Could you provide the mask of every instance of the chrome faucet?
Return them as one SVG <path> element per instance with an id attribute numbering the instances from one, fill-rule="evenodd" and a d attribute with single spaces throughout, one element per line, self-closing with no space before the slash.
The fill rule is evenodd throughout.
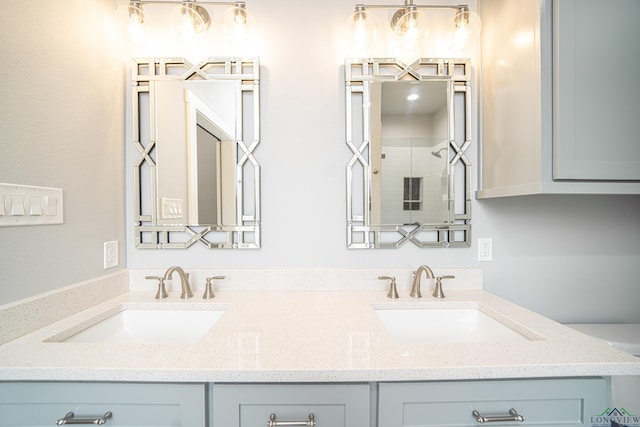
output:
<path id="1" fill-rule="evenodd" d="M 178 266 L 171 266 L 165 273 L 163 278 L 165 281 L 171 278 L 174 271 L 177 271 L 181 281 L 182 292 L 180 299 L 186 299 L 191 298 L 193 295 L 189 285 L 188 278 L 188 274 L 184 272 L 182 268 Z"/>
<path id="2" fill-rule="evenodd" d="M 410 293 L 410 297 L 417 298 L 422 298 L 420 287 L 420 283 L 422 272 L 425 272 L 428 279 L 432 279 L 435 277 L 433 272 L 429 267 L 425 265 L 421 265 L 414 274 L 413 285 Z"/>

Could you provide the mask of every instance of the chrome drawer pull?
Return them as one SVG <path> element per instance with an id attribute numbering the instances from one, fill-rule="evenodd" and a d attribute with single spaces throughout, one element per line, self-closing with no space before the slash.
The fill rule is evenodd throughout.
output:
<path id="1" fill-rule="evenodd" d="M 270 420 L 267 424 L 268 427 L 295 426 L 307 426 L 312 427 L 316 425 L 315 419 L 315 415 L 311 412 L 308 416 L 308 421 L 276 421 L 276 414 L 272 413 L 270 416 Z"/>
<path id="2" fill-rule="evenodd" d="M 508 411 L 510 415 L 500 416 L 481 416 L 477 410 L 473 410 L 472 414 L 475 418 L 478 423 L 493 422 L 507 422 L 511 421 L 524 422 L 524 416 L 518 414 L 516 410 L 512 408 Z"/>
<path id="3" fill-rule="evenodd" d="M 64 418 L 59 419 L 56 423 L 56 425 L 74 425 L 83 424 L 104 425 L 112 416 L 112 412 L 107 412 L 102 416 L 98 418 L 94 419 L 74 419 L 74 412 L 68 412 Z"/>

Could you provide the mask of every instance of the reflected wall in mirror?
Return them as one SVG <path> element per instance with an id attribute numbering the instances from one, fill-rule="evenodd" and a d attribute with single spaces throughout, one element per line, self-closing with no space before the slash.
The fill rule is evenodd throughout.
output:
<path id="1" fill-rule="evenodd" d="M 253 154 L 259 142 L 259 63 L 257 59 L 212 58 L 194 65 L 183 59 L 161 58 L 157 59 L 135 59 L 133 65 L 133 143 L 139 155 L 134 168 L 135 226 L 136 248 L 185 248 L 199 242 L 210 248 L 260 248 L 260 167 Z"/>
<path id="2" fill-rule="evenodd" d="M 353 153 L 347 167 L 347 220 L 349 248 L 378 248 L 397 247 L 409 241 L 421 247 L 470 246 L 470 162 L 464 153 L 470 144 L 470 66 L 468 60 L 450 59 L 421 59 L 408 66 L 395 59 L 380 59 L 348 59 L 345 64 L 347 144 Z"/>

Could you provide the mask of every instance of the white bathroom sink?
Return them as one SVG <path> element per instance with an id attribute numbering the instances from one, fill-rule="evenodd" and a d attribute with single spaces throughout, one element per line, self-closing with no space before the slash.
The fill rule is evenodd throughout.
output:
<path id="1" fill-rule="evenodd" d="M 527 340 L 527 338 L 502 323 L 483 313 L 476 308 L 436 308 L 432 309 L 373 309 L 393 338 L 399 342 L 408 343 L 445 343 L 468 342 L 494 342 L 520 340 Z"/>
<path id="2" fill-rule="evenodd" d="M 159 344 L 188 344 L 197 342 L 220 318 L 224 314 L 224 310 L 198 309 L 161 309 L 126 308 L 66 338 L 57 340 L 58 341 L 84 343 L 136 343 Z"/>

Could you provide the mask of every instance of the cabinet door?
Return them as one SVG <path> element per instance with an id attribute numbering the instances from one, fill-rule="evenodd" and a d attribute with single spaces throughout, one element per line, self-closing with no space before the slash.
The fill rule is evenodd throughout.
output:
<path id="1" fill-rule="evenodd" d="M 273 416 L 273 422 L 297 422 L 289 425 L 312 425 L 310 417 L 314 420 L 317 427 L 370 427 L 369 384 L 319 385 L 247 384 L 236 385 L 228 384 L 215 384 L 212 391 L 213 407 L 212 427 L 252 427 L 268 425 Z"/>
<path id="2" fill-rule="evenodd" d="M 521 425 L 546 427 L 591 426 L 591 417 L 602 413 L 608 406 L 608 382 L 601 378 L 584 379 L 524 380 L 432 382 L 418 383 L 380 383 L 379 388 L 379 426 L 446 427 L 479 425 L 473 411 L 484 417 L 509 417 L 511 408 L 524 417 L 524 423 L 519 421 L 504 421 L 497 424 L 508 426 Z"/>
<path id="3" fill-rule="evenodd" d="M 640 180 L 640 86 L 637 81 L 640 70 L 640 2 L 636 0 L 556 0 L 554 6 L 554 101 L 553 178 L 561 180 Z"/>
<path id="4" fill-rule="evenodd" d="M 134 384 L 112 383 L 39 383 L 21 382 L 19 383 L 0 383 L 0 426 L 5 427 L 27 426 L 31 427 L 50 426 L 54 425 L 68 413 L 73 412 L 73 419 L 96 420 L 111 411 L 112 416 L 106 421 L 105 426 L 136 427 L 142 426 L 201 427 L 206 426 L 206 397 L 204 384 Z"/>

